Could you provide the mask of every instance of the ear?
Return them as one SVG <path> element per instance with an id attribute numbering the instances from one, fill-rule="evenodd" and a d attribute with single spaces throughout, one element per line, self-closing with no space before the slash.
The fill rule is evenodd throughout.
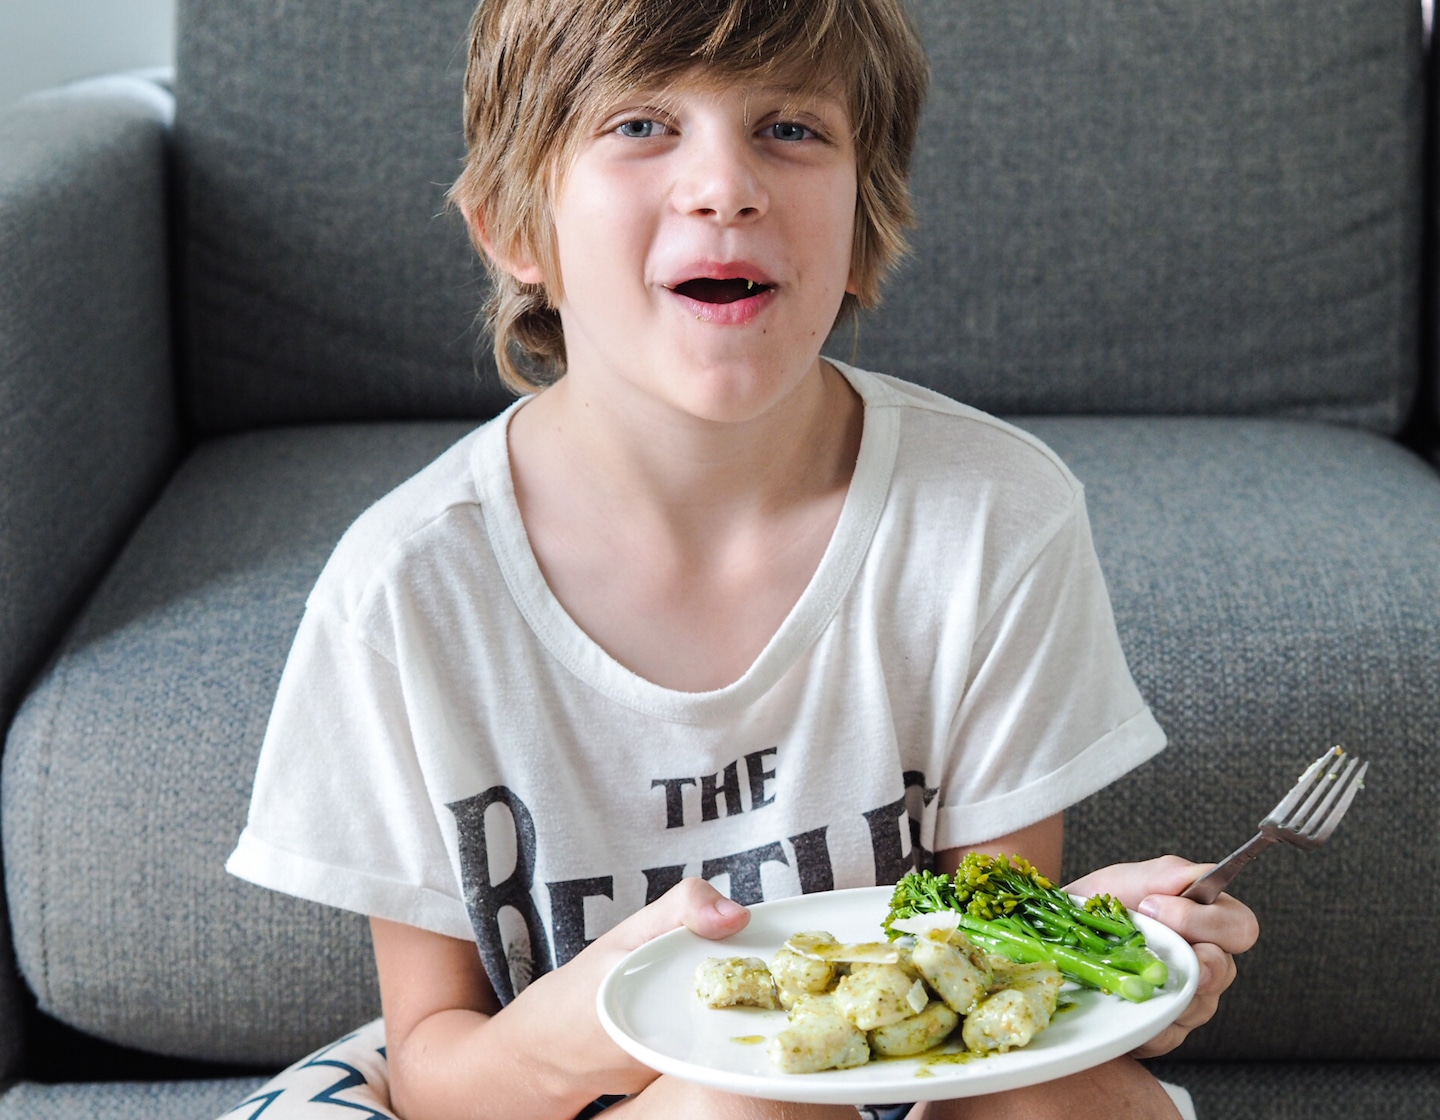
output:
<path id="1" fill-rule="evenodd" d="M 478 209 L 466 213 L 465 217 L 473 240 L 497 266 L 523 284 L 540 285 L 544 284 L 544 276 L 539 264 L 526 255 L 506 256 L 499 253 L 485 228 L 483 218 Z"/>

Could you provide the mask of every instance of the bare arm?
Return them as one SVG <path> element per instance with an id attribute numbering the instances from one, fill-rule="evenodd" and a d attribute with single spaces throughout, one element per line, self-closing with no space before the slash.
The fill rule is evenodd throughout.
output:
<path id="1" fill-rule="evenodd" d="M 486 1117 L 568 1120 L 599 1095 L 637 1093 L 657 1077 L 655 1072 L 631 1059 L 604 1034 L 594 1008 L 599 982 L 626 952 L 681 924 L 706 937 L 724 937 L 744 927 L 749 913 L 700 880 L 687 880 L 650 906 L 615 927 L 565 965 L 537 979 L 502 1010 L 473 944 L 393 922 L 370 919 L 385 1019 L 392 1106 L 408 1120 L 482 1120 Z"/>
<path id="2" fill-rule="evenodd" d="M 966 854 L 972 851 L 990 854 L 1010 854 L 1024 856 L 1045 876 L 1058 883 L 1060 877 L 1063 851 L 1063 814 L 1057 814 L 1039 822 L 993 840 L 965 848 L 958 848 L 939 851 L 936 856 L 938 870 L 948 874 L 954 872 Z"/>

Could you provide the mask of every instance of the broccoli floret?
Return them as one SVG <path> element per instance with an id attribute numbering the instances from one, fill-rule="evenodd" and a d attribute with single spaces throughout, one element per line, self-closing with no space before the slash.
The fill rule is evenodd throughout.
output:
<path id="1" fill-rule="evenodd" d="M 1020 856 L 970 854 L 965 858 L 953 877 L 924 871 L 907 874 L 896 886 L 884 928 L 892 939 L 898 935 L 891 922 L 919 914 L 952 910 L 959 914 L 961 927 L 976 945 L 1018 962 L 1050 961 L 1077 983 L 1141 1002 L 1167 981 L 1168 969 L 1146 946 L 1144 937 L 1123 905 L 1109 895 L 1097 895 L 1078 905 Z"/>

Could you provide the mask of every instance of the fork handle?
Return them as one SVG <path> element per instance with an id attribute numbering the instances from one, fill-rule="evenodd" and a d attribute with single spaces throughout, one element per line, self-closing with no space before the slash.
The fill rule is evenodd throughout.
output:
<path id="1" fill-rule="evenodd" d="M 1221 861 L 1211 870 L 1190 886 L 1181 896 L 1205 904 L 1213 903 L 1225 889 L 1255 857 L 1277 841 L 1273 838 L 1260 831 L 1251 840 Z"/>

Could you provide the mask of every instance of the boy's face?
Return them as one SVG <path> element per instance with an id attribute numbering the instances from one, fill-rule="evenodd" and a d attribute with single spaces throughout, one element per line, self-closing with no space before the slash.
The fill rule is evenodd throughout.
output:
<path id="1" fill-rule="evenodd" d="M 857 187 L 856 160 L 847 112 L 840 100 L 743 82 L 722 88 L 698 83 L 636 93 L 609 107 L 582 142 L 551 204 L 561 291 L 558 308 L 564 328 L 568 379 L 586 380 L 611 398 L 640 393 L 644 399 L 713 421 L 742 420 L 762 414 L 818 367 L 818 355 L 850 284 Z M 515 268 L 521 280 L 540 281 L 536 265 Z"/>

